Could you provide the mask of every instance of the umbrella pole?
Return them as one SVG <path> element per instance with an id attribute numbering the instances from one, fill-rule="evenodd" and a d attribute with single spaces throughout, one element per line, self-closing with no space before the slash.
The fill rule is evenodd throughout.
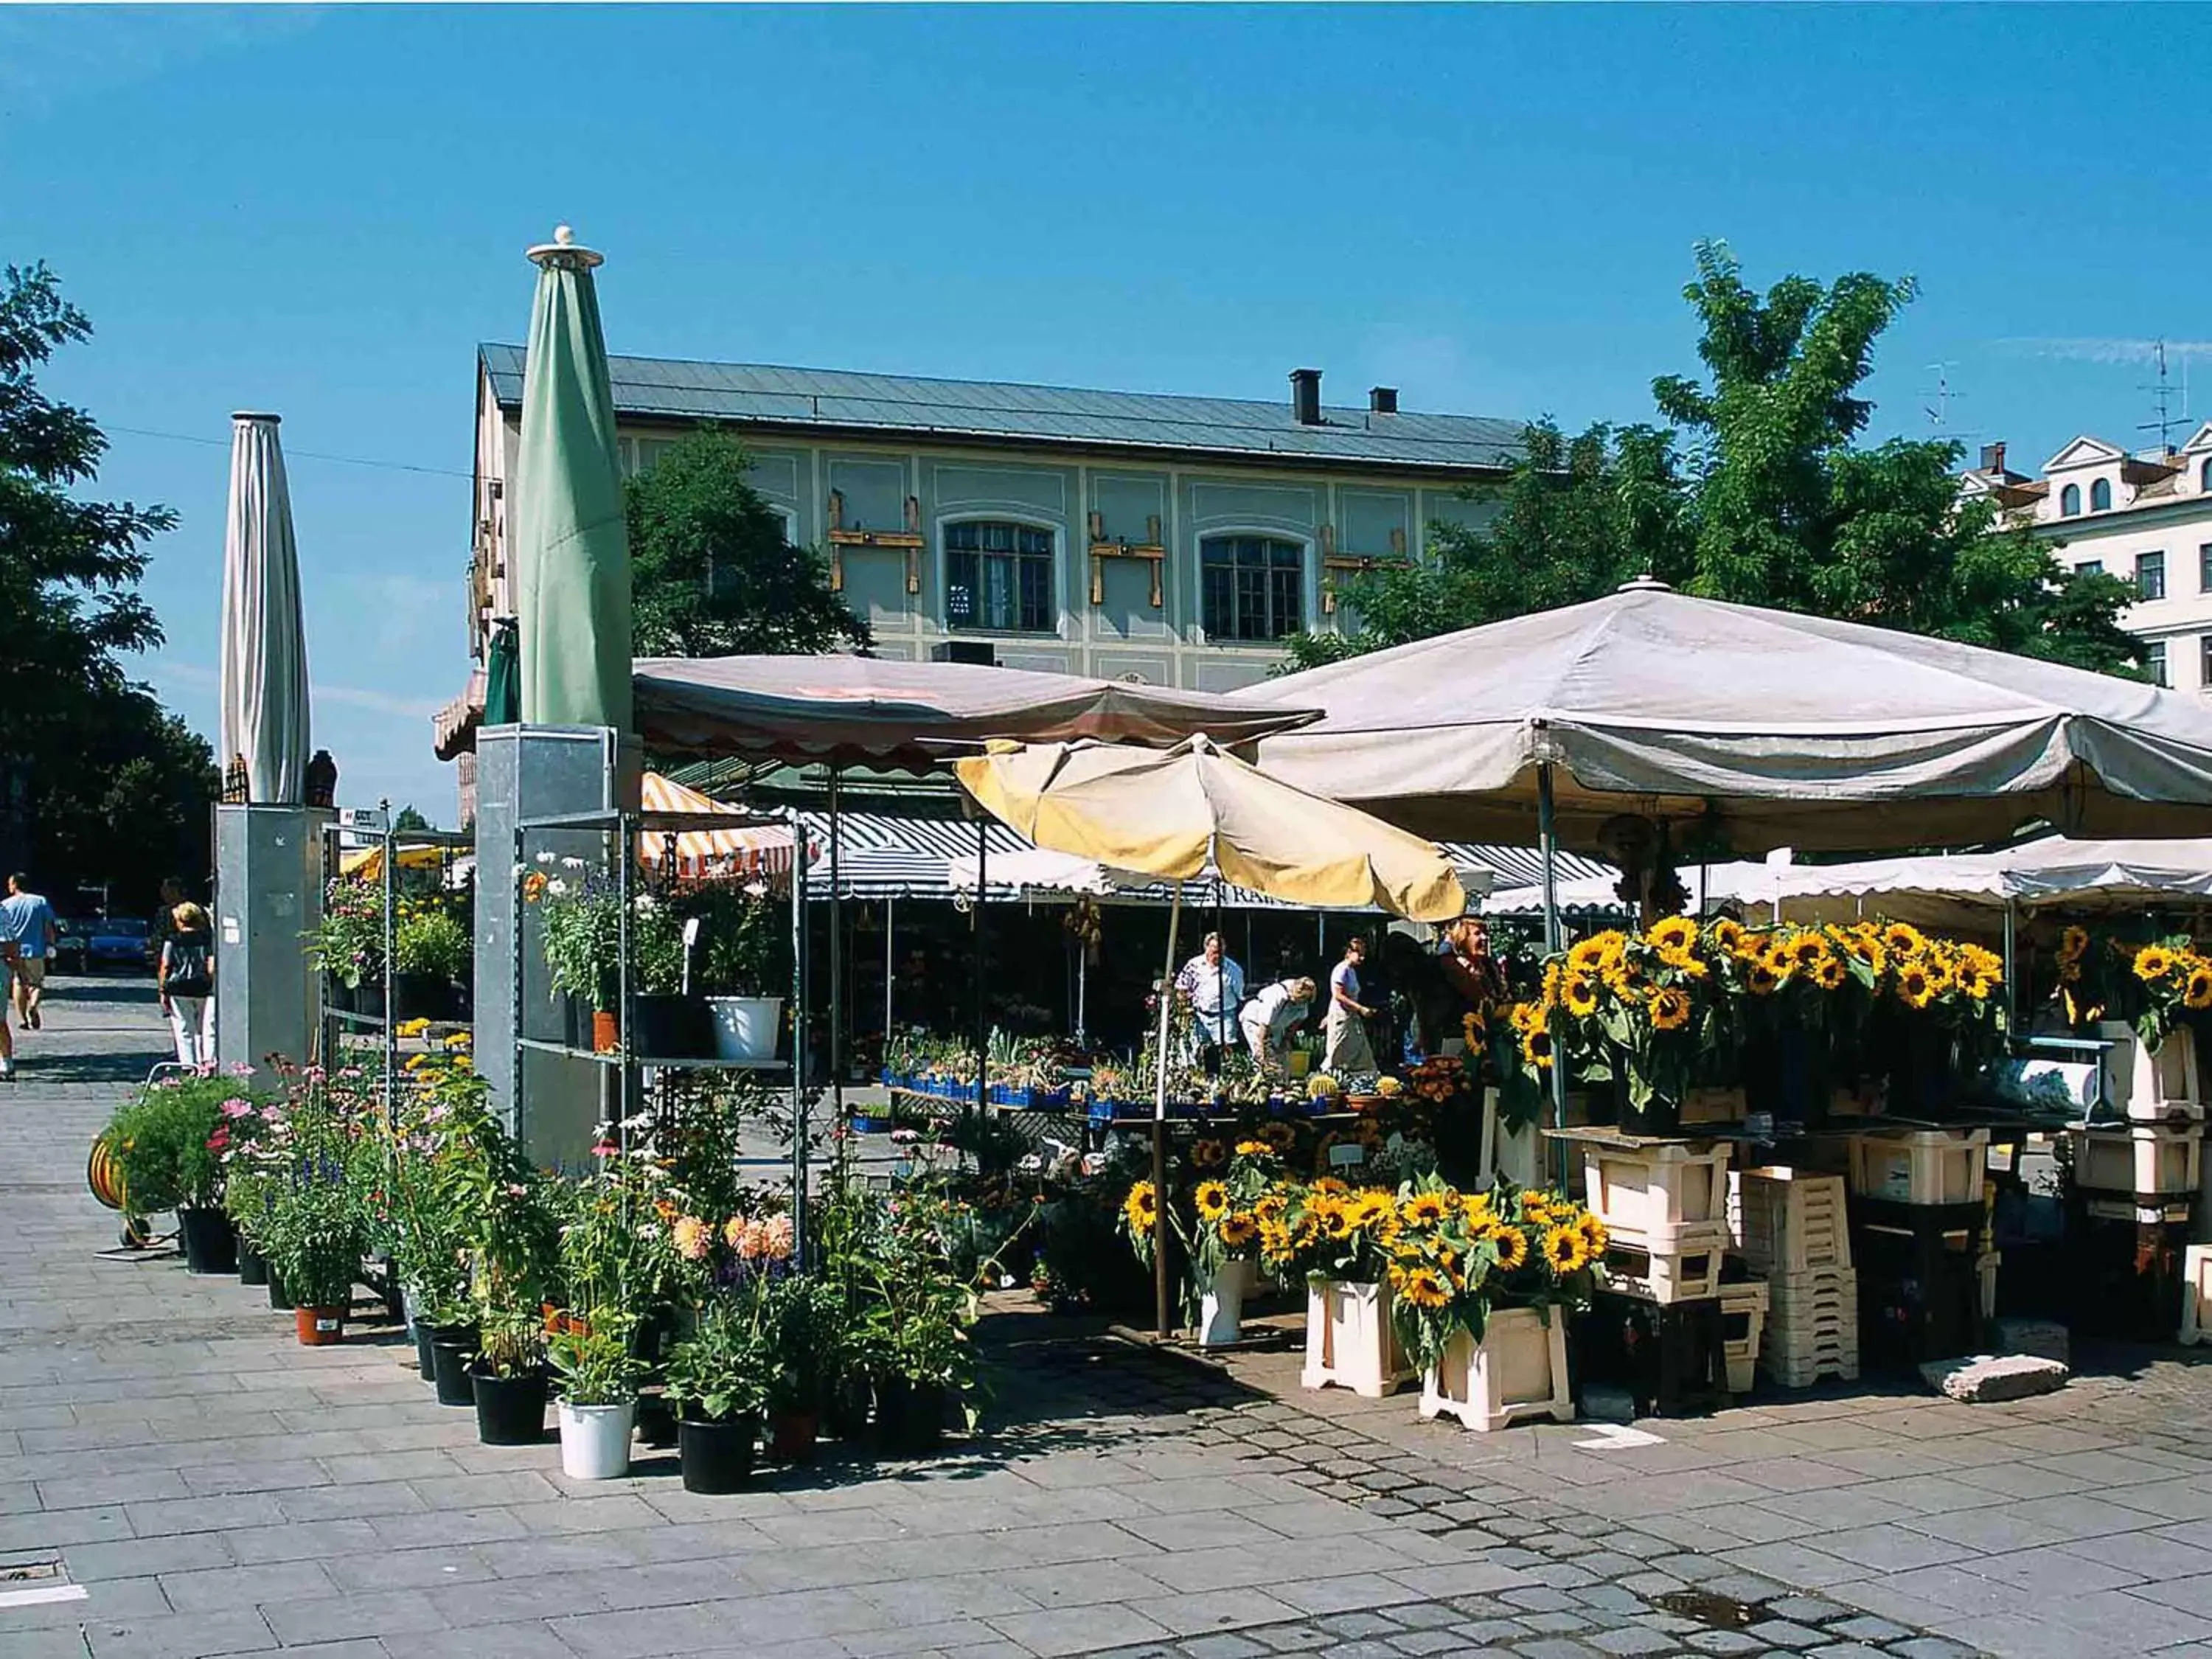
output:
<path id="1" fill-rule="evenodd" d="M 844 1041 L 847 1022 L 846 993 L 842 962 L 840 845 L 840 769 L 832 764 L 828 775 L 830 910 L 829 971 L 830 991 L 829 1045 L 833 1109 L 832 1120 L 842 1130 L 846 1121 L 842 1088 L 844 1078 Z"/>
<path id="2" fill-rule="evenodd" d="M 1165 1137 L 1168 1042 L 1174 984 L 1175 960 L 1182 886 L 1179 880 L 1173 890 L 1164 972 L 1160 988 L 1156 1066 L 1156 1107 L 1152 1144 L 1152 1178 L 1155 1200 L 1154 1265 L 1157 1335 L 1164 1340 L 1172 1334 L 1168 1265 L 1168 1196 L 1166 1193 Z"/>
<path id="3" fill-rule="evenodd" d="M 1557 836 L 1552 763 L 1543 759 L 1537 769 L 1540 843 L 1546 949 L 1547 955 L 1555 955 L 1564 948 L 1564 929 L 1559 909 L 1557 884 Z M 1556 1048 L 1550 1074 L 1551 1128 L 1555 1131 L 1564 1128 L 1566 1092 L 1565 1070 Z M 1567 1152 L 1565 1142 L 1556 1142 L 1559 1177 L 1563 1191 L 1565 1186 Z"/>
<path id="4" fill-rule="evenodd" d="M 894 1004 L 895 937 L 895 914 L 896 893 L 886 896 L 884 1013 L 884 1037 L 887 1050 L 893 1034 Z"/>
<path id="5" fill-rule="evenodd" d="M 2017 1013 L 2017 970 L 2016 904 L 2008 895 L 2003 908 L 2002 931 L 2003 971 L 2005 987 L 2006 1032 L 2008 1042 L 2014 1038 Z"/>
<path id="6" fill-rule="evenodd" d="M 976 1060 L 975 1109 L 980 1117 L 988 1102 L 988 1021 L 986 991 L 984 913 L 988 877 L 988 813 L 977 812 L 977 884 L 975 906 L 972 914 L 975 1016 L 975 1049 Z"/>

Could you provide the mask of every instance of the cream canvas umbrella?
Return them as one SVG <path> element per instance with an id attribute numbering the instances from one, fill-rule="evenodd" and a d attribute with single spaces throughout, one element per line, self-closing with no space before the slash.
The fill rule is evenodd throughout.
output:
<path id="1" fill-rule="evenodd" d="M 1417 920 L 1445 922 L 1465 913 L 1468 897 L 1454 865 L 1433 844 L 1364 814 L 1271 778 L 1199 734 L 1165 751 L 1095 742 L 994 746 L 986 754 L 955 762 L 959 781 L 986 809 L 1042 848 L 1175 881 L 1160 1006 L 1152 1150 L 1157 1229 L 1154 1243 L 1158 1328 L 1163 1337 L 1170 1328 L 1166 1272 L 1164 1160 L 1167 1040 L 1182 881 L 1209 872 L 1271 896 L 1321 908 L 1376 907 Z"/>
<path id="2" fill-rule="evenodd" d="M 296 805 L 303 801 L 310 745 L 307 672 L 296 550 L 276 415 L 244 412 L 234 415 L 234 442 L 226 532 L 222 615 L 219 735 L 223 768 L 243 757 L 252 802 Z"/>

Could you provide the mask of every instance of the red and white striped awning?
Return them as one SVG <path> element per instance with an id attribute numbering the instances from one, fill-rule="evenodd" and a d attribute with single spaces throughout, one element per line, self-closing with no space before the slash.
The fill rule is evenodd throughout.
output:
<path id="1" fill-rule="evenodd" d="M 639 834 L 640 863 L 659 869 L 666 863 L 673 840 L 673 875 L 693 878 L 736 878 L 781 875 L 787 878 L 793 866 L 793 830 L 788 825 L 754 826 L 720 830 L 693 830 L 674 834 L 648 830 Z M 647 812 L 742 813 L 743 809 L 717 800 L 648 770 L 642 776 L 641 805 Z"/>

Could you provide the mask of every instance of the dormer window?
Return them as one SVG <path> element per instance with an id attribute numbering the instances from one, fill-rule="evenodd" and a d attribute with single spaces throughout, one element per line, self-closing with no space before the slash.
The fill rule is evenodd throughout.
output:
<path id="1" fill-rule="evenodd" d="M 2112 487 L 2109 480 L 2100 478 L 2092 483 L 2090 496 L 2090 506 L 2093 512 L 2110 511 L 2112 504 Z"/>
<path id="2" fill-rule="evenodd" d="M 2060 499 L 2060 514 L 2064 517 L 2078 516 L 2081 511 L 2079 485 L 2069 483 L 2062 490 Z"/>

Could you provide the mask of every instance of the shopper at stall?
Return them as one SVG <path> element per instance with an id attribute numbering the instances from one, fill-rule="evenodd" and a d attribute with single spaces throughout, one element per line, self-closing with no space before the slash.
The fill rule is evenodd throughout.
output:
<path id="1" fill-rule="evenodd" d="M 1307 1017 L 1317 988 L 1310 977 L 1280 978 L 1261 988 L 1241 1009 L 1238 1022 L 1256 1067 L 1264 1072 L 1279 1072 L 1285 1068 L 1285 1047 L 1291 1030 Z"/>
<path id="2" fill-rule="evenodd" d="M 157 991 L 162 1012 L 169 1018 L 179 1064 L 210 1066 L 214 1061 L 212 933 L 207 912 L 197 902 L 186 902 L 175 906 L 170 915 L 173 928 L 163 944 L 157 966 Z"/>
<path id="3" fill-rule="evenodd" d="M 1361 1000 L 1360 969 L 1365 960 L 1366 941 L 1357 935 L 1347 942 L 1343 957 L 1331 973 L 1329 1004 L 1325 1020 L 1324 1070 L 1337 1078 L 1377 1070 L 1365 1023 L 1376 1012 Z"/>
<path id="4" fill-rule="evenodd" d="M 1245 977 L 1243 968 L 1227 955 L 1219 933 L 1206 933 L 1200 953 L 1185 963 L 1176 977 L 1175 988 L 1189 1002 L 1190 1024 L 1186 1035 L 1191 1057 L 1211 1075 L 1217 1073 L 1222 1052 L 1234 1042 L 1240 1024 L 1238 1012 L 1244 1001 Z"/>

